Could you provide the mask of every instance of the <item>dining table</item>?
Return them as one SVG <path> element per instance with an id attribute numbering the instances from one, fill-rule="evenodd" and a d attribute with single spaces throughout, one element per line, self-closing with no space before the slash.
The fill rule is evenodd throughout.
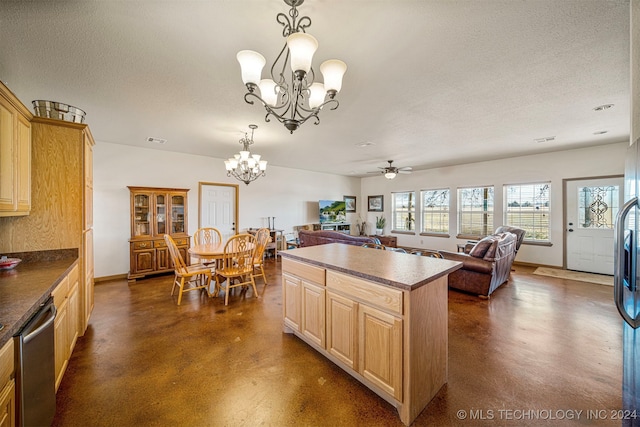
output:
<path id="1" fill-rule="evenodd" d="M 200 260 L 219 260 L 223 258 L 226 241 L 219 242 L 208 244 L 199 244 L 191 246 L 188 250 L 188 252 L 191 256 Z"/>
<path id="2" fill-rule="evenodd" d="M 199 259 L 203 264 L 208 261 L 207 266 L 214 267 L 212 264 L 215 262 L 215 268 L 221 267 L 220 263 L 221 263 L 224 256 L 224 252 L 227 240 L 222 240 L 224 241 L 206 244 L 197 244 L 192 246 L 188 249 L 188 253 L 193 257 Z M 216 282 L 214 286 L 213 294 L 217 296 L 220 290 Z M 251 250 L 251 246 L 255 246 L 253 243 L 249 243 Z"/>

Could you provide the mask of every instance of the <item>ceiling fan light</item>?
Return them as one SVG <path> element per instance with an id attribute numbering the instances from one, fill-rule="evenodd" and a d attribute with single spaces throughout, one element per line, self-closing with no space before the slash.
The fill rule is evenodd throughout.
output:
<path id="1" fill-rule="evenodd" d="M 317 40 L 309 34 L 299 32 L 288 35 L 286 43 L 291 54 L 291 68 L 294 73 L 298 71 L 304 71 L 305 74 L 308 73 L 311 67 L 313 56 L 318 46 Z"/>
<path id="2" fill-rule="evenodd" d="M 326 94 L 325 86 L 322 83 L 316 82 L 310 86 L 309 107 L 313 109 L 319 107 L 324 101 Z"/>
<path id="3" fill-rule="evenodd" d="M 347 68 L 346 64 L 343 61 L 335 59 L 325 61 L 321 64 L 320 69 L 324 79 L 324 86 L 326 91 L 335 91 L 336 94 L 341 90 L 342 80 Z"/>
<path id="4" fill-rule="evenodd" d="M 258 84 L 260 91 L 261 96 L 265 103 L 271 107 L 275 107 L 277 103 L 279 90 L 275 82 L 271 79 L 262 79 Z"/>
<path id="5" fill-rule="evenodd" d="M 390 179 L 394 179 L 396 177 L 396 173 L 394 172 L 386 172 L 384 176 L 386 177 L 384 178 Z"/>
<path id="6" fill-rule="evenodd" d="M 266 59 L 260 53 L 249 50 L 243 50 L 238 52 L 237 59 L 240 64 L 241 68 L 242 79 L 244 84 L 253 84 L 258 85 L 260 82 L 262 69 L 266 63 Z"/>

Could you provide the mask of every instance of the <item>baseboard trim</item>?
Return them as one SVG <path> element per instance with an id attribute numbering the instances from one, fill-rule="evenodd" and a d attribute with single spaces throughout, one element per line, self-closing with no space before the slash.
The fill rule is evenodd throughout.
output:
<path id="1" fill-rule="evenodd" d="M 541 267 L 550 268 L 563 269 L 563 267 L 562 266 L 554 265 L 548 265 L 535 263 L 531 263 L 518 261 L 514 261 L 512 265 L 527 267 Z"/>
<path id="2" fill-rule="evenodd" d="M 117 280 L 127 279 L 127 274 L 125 273 L 126 274 L 121 274 L 109 276 L 97 277 L 94 278 L 94 282 L 95 284 Z"/>

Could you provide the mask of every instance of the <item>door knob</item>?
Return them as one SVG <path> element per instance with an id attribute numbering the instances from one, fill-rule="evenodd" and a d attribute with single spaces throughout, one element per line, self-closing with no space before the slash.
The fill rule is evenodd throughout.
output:
<path id="1" fill-rule="evenodd" d="M 570 232 L 571 232 L 575 231 L 571 228 L 567 230 Z"/>

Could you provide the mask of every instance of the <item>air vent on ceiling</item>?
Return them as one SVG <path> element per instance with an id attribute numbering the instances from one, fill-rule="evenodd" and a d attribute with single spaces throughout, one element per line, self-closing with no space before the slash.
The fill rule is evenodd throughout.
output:
<path id="1" fill-rule="evenodd" d="M 603 105 L 598 106 L 592 109 L 595 111 L 603 111 L 611 108 L 615 105 L 613 104 L 605 104 Z"/>
<path id="2" fill-rule="evenodd" d="M 158 138 L 152 137 L 148 137 L 146 140 L 147 142 L 160 144 L 164 144 L 168 141 L 165 139 Z"/>
<path id="3" fill-rule="evenodd" d="M 537 138 L 533 140 L 537 143 L 541 143 L 553 141 L 555 140 L 555 136 L 548 136 L 550 137 Z"/>

